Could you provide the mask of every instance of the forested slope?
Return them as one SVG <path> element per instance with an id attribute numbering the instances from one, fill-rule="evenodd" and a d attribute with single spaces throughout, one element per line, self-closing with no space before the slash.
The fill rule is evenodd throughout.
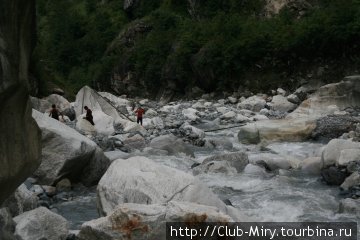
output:
<path id="1" fill-rule="evenodd" d="M 46 94 L 52 85 L 61 87 L 70 93 L 75 93 L 81 86 L 88 84 L 101 90 L 113 91 L 119 94 L 140 95 L 153 97 L 164 92 L 180 96 L 215 91 L 242 91 L 247 88 L 252 91 L 265 91 L 280 86 L 287 88 L 293 88 L 306 81 L 323 81 L 328 82 L 341 79 L 343 75 L 356 73 L 359 53 L 358 41 L 360 34 L 360 3 L 356 0 L 343 1 L 339 0 L 294 1 L 288 0 L 186 0 L 76 0 L 38 0 L 38 42 L 34 58 L 35 65 L 33 72 L 40 85 L 40 94 Z"/>

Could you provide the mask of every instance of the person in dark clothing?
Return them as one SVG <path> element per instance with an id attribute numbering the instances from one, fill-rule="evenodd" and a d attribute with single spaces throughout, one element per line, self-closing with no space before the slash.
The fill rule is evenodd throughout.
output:
<path id="1" fill-rule="evenodd" d="M 86 111 L 86 117 L 83 118 L 87 120 L 93 125 L 95 125 L 93 121 L 92 111 L 86 106 L 84 108 Z"/>
<path id="2" fill-rule="evenodd" d="M 49 114 L 49 117 L 51 117 L 59 121 L 59 116 L 61 115 L 62 117 L 62 113 L 59 113 L 61 112 L 57 109 L 55 103 L 54 105 L 53 103 L 52 108 Z"/>
<path id="3" fill-rule="evenodd" d="M 135 112 L 137 115 L 137 121 L 138 125 L 140 122 L 141 126 L 143 123 L 142 118 L 143 120 L 143 115 L 145 112 L 145 110 L 140 107 L 139 106 Z"/>

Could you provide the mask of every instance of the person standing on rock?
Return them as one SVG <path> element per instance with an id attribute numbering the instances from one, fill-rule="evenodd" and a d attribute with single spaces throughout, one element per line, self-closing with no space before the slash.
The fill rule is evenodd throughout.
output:
<path id="1" fill-rule="evenodd" d="M 84 108 L 86 111 L 86 117 L 82 118 L 87 120 L 93 125 L 95 125 L 93 121 L 92 111 L 86 106 Z"/>
<path id="2" fill-rule="evenodd" d="M 57 109 L 55 103 L 54 105 L 53 103 L 52 108 L 49 114 L 49 117 L 51 117 L 59 121 L 59 117 L 60 115 L 63 116 L 61 112 L 60 114 L 60 111 Z"/>
<path id="3" fill-rule="evenodd" d="M 137 115 L 137 121 L 138 125 L 140 122 L 141 126 L 143 125 L 143 121 L 142 118 L 143 120 L 143 115 L 145 112 L 145 110 L 140 107 L 139 106 L 135 112 Z"/>

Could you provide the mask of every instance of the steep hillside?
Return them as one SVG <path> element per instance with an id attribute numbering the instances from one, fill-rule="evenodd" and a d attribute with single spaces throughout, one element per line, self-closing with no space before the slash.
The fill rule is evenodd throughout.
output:
<path id="1" fill-rule="evenodd" d="M 329 82 L 340 79 L 343 75 L 356 73 L 359 49 L 357 41 L 360 34 L 359 0 L 344 1 L 338 0 L 297 1 L 291 0 L 244 0 L 240 1 L 208 0 L 150 0 L 98 1 L 94 0 L 70 1 L 40 0 L 38 4 L 39 20 L 39 43 L 36 57 L 38 61 L 37 76 L 42 82 L 54 82 L 61 86 L 70 86 L 69 91 L 76 91 L 81 85 L 90 84 L 99 89 L 134 96 L 138 95 L 154 97 L 163 93 L 176 96 L 197 95 L 201 92 L 220 91 L 242 91 L 247 88 L 253 91 L 265 91 L 278 86 L 293 88 L 306 81 L 320 81 Z"/>

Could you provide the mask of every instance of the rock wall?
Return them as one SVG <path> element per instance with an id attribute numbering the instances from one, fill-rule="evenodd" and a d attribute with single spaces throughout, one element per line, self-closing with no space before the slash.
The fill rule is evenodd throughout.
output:
<path id="1" fill-rule="evenodd" d="M 31 116 L 31 107 L 28 94 L 29 89 L 28 78 L 28 70 L 31 52 L 33 47 L 33 39 L 35 28 L 35 0 L 0 0 L 0 117 L 0 181 L 0 204 L 40 165 L 40 153 L 41 149 L 40 142 L 41 133 L 37 125 Z"/>

